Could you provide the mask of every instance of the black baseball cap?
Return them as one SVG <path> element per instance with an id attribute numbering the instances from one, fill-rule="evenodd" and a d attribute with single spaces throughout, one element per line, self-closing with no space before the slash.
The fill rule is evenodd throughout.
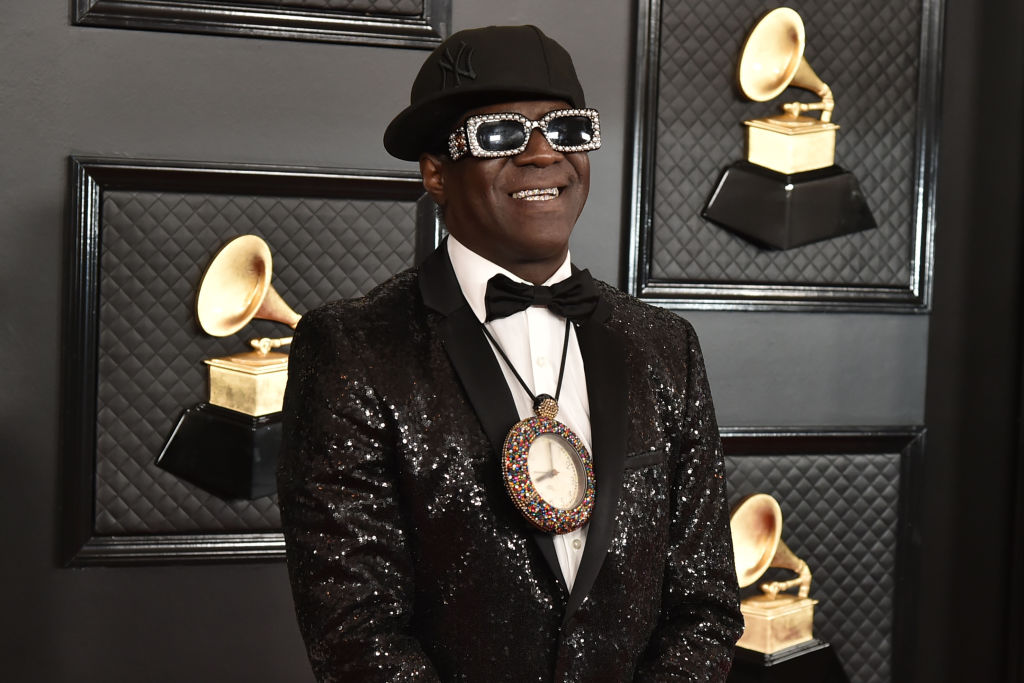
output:
<path id="1" fill-rule="evenodd" d="M 391 155 L 403 160 L 416 161 L 423 152 L 444 152 L 452 127 L 466 111 L 497 102 L 519 99 L 554 99 L 567 101 L 574 108 L 585 108 L 584 94 L 570 56 L 566 50 L 536 27 L 529 26 L 492 26 L 461 31 L 453 34 L 427 57 L 412 86 L 409 105 L 392 120 L 384 133 L 384 146 Z"/>

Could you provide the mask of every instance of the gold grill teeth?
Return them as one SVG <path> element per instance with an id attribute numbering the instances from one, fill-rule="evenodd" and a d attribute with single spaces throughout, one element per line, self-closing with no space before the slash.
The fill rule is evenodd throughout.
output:
<path id="1" fill-rule="evenodd" d="M 531 189 L 518 191 L 511 194 L 514 199 L 537 200 L 541 200 L 557 198 L 560 194 L 560 190 L 556 188 Z"/>

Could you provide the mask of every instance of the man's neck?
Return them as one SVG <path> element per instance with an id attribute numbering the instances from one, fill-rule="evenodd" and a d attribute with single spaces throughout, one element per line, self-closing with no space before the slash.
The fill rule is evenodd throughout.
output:
<path id="1" fill-rule="evenodd" d="M 491 261 L 473 251 L 460 242 L 453 236 L 449 236 L 447 247 L 456 276 L 465 297 L 479 319 L 483 320 L 486 316 L 484 300 L 488 279 L 499 272 L 529 282 L 530 280 Z M 553 284 L 570 276 L 571 272 L 568 253 L 562 261 L 549 276 L 533 284 Z"/>
<path id="2" fill-rule="evenodd" d="M 518 260 L 508 257 L 502 258 L 484 245 L 477 245 L 470 241 L 457 239 L 453 233 L 448 237 L 457 241 L 467 249 L 481 258 L 486 260 L 519 279 L 534 285 L 541 285 L 548 281 L 563 265 L 568 260 L 569 252 L 568 245 L 564 246 L 560 253 L 543 258 Z"/>
<path id="3" fill-rule="evenodd" d="M 535 285 L 541 285 L 551 278 L 565 259 L 564 255 L 554 264 L 548 261 L 540 262 L 532 262 L 520 264 L 515 264 L 507 269 L 518 277 L 526 281 Z"/>

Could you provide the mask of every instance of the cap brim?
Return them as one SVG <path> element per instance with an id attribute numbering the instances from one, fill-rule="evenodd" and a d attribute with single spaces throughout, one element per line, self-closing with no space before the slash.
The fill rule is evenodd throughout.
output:
<path id="1" fill-rule="evenodd" d="M 536 88 L 518 88 L 513 85 L 497 87 L 492 83 L 482 87 L 465 86 L 456 91 L 443 91 L 406 108 L 393 119 L 385 131 L 383 141 L 385 148 L 394 157 L 409 161 L 417 161 L 424 152 L 440 151 L 444 148 L 447 138 L 458 119 L 472 109 L 504 101 L 512 101 L 518 99 L 562 99 L 574 107 L 583 107 L 586 103 L 575 101 L 574 93 L 556 91 L 538 92 Z"/>

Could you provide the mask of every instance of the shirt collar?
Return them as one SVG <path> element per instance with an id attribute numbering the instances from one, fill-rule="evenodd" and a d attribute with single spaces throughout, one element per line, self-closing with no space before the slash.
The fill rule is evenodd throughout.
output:
<path id="1" fill-rule="evenodd" d="M 517 282 L 532 284 L 474 252 L 450 235 L 447 239 L 447 247 L 450 260 L 461 290 L 476 317 L 482 322 L 486 319 L 486 310 L 485 297 L 488 280 L 496 274 L 502 274 Z M 552 276 L 542 284 L 548 286 L 568 278 L 572 273 L 570 258 L 567 254 L 565 259 Z"/>

